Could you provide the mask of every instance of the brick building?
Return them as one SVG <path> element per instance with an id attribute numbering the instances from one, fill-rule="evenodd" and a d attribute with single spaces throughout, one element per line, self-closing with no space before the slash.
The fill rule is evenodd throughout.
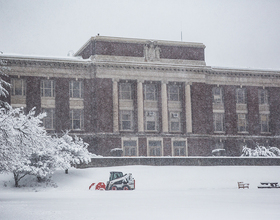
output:
<path id="1" fill-rule="evenodd" d="M 70 130 L 72 134 L 80 135 L 89 145 L 89 150 L 94 153 L 106 156 L 110 154 L 111 149 L 122 148 L 124 156 L 207 156 L 212 155 L 212 150 L 219 149 L 224 149 L 227 156 L 239 156 L 244 145 L 254 147 L 257 143 L 269 146 L 279 146 L 280 120 L 280 72 L 263 70 L 214 68 L 206 65 L 204 53 L 205 46 L 200 43 L 194 43 L 163 41 L 157 41 L 96 36 L 91 38 L 73 57 L 56 57 L 25 56 L 1 54 L 0 59 L 5 60 L 10 69 L 6 80 L 12 84 L 10 96 L 4 99 L 16 107 L 24 107 L 28 112 L 31 108 L 36 107 L 37 112 L 46 112 L 47 116 L 43 122 L 48 131 L 59 133 L 66 130 Z"/>

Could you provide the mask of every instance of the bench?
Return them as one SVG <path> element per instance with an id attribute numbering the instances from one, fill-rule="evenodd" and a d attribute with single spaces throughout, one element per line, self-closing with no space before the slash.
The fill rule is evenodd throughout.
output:
<path id="1" fill-rule="evenodd" d="M 258 188 L 280 188 L 280 185 L 279 187 L 278 182 L 261 182 L 261 186 L 258 186 Z"/>
<path id="2" fill-rule="evenodd" d="M 248 188 L 249 190 L 249 183 L 238 182 L 238 189 L 243 188 L 243 189 Z"/>

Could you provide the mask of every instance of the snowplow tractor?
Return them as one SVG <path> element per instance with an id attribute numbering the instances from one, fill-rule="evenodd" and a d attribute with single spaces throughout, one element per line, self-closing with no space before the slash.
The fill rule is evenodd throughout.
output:
<path id="1" fill-rule="evenodd" d="M 121 172 L 112 171 L 114 172 L 110 172 L 110 175 L 109 180 L 106 185 L 102 182 L 99 182 L 95 187 L 96 190 L 134 190 L 135 188 L 135 180 L 133 177 L 131 173 L 130 173 L 123 175 L 123 173 Z M 90 190 L 95 184 L 95 183 L 92 183 L 89 187 Z"/>
<path id="2" fill-rule="evenodd" d="M 123 173 L 121 172 L 112 171 L 114 172 L 110 172 L 110 175 L 109 180 L 106 185 L 106 190 L 134 190 L 135 188 L 135 181 L 131 173 L 130 173 L 123 175 Z"/>

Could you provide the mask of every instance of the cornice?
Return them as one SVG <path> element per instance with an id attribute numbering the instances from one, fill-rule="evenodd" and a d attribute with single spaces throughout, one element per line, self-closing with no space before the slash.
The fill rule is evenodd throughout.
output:
<path id="1" fill-rule="evenodd" d="M 6 61 L 8 66 L 30 67 L 34 67 L 51 68 L 78 68 L 82 69 L 89 68 L 89 67 L 92 63 L 91 62 L 87 60 L 86 63 L 83 59 L 83 61 L 75 60 L 63 60 L 56 59 L 58 60 L 52 59 L 25 59 L 17 58 L 19 59 L 14 58 L 4 57 L 0 57 L 1 59 Z"/>
<path id="2" fill-rule="evenodd" d="M 156 71 L 175 72 L 190 72 L 205 73 L 210 70 L 209 67 L 205 66 L 199 66 L 179 65 L 166 65 L 158 63 L 117 63 L 99 62 L 95 62 L 94 66 L 95 65 L 98 68 L 106 68 L 128 70 L 147 70 Z"/>
<path id="3" fill-rule="evenodd" d="M 280 77 L 280 71 L 266 70 L 248 69 L 225 69 L 211 68 L 211 70 L 205 72 L 210 76 L 217 76 L 236 77 L 240 77 L 245 78 L 243 77 L 250 78 L 267 78 L 265 79 L 275 78 L 279 79 Z"/>

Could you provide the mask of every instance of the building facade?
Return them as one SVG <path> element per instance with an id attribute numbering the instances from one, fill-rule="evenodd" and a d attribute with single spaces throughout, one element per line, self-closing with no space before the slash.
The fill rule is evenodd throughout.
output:
<path id="1" fill-rule="evenodd" d="M 193 43 L 120 38 L 97 36 L 92 38 L 72 57 L 61 58 L 1 54 L 0 58 L 6 62 L 9 68 L 7 80 L 12 86 L 10 94 L 7 98 L 1 97 L 1 99 L 8 102 L 14 107 L 23 107 L 28 111 L 35 106 L 37 112 L 46 112 L 47 116 L 43 121 L 47 131 L 51 133 L 69 130 L 71 134 L 81 136 L 89 145 L 89 151 L 98 155 L 110 156 L 112 149 L 121 148 L 124 156 L 211 156 L 214 149 L 224 149 L 225 155 L 230 156 L 240 156 L 244 144 L 252 148 L 258 144 L 269 146 L 279 146 L 280 122 L 280 71 L 222 68 L 207 66 L 205 62 L 205 46 L 200 43 Z"/>

